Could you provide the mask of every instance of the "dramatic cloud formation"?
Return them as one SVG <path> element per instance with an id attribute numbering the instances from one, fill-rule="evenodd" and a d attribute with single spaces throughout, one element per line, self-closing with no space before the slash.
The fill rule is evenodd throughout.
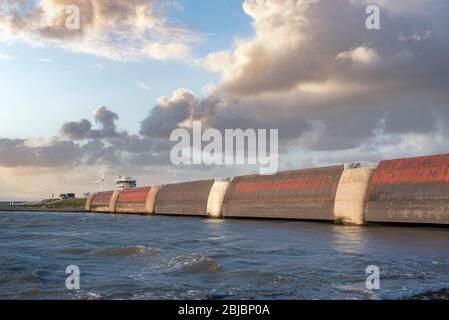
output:
<path id="1" fill-rule="evenodd" d="M 253 19 L 255 34 L 251 39 L 237 39 L 232 50 L 212 53 L 205 59 L 205 66 L 222 74 L 222 82 L 216 90 L 222 97 L 239 99 L 239 109 L 259 114 L 273 123 L 278 119 L 290 118 L 291 124 L 307 122 L 312 129 L 300 138 L 304 131 L 298 131 L 298 146 L 306 150 L 332 150 L 357 148 L 373 139 L 379 134 L 442 134 L 438 121 L 447 121 L 449 66 L 446 62 L 449 51 L 448 23 L 446 15 L 449 11 L 449 4 L 445 1 L 370 1 L 378 4 L 381 9 L 381 30 L 366 30 L 364 11 L 368 2 L 344 0 L 329 1 L 317 0 L 298 1 L 262 0 L 248 1 L 243 4 L 244 11 Z M 279 129 L 288 130 L 288 124 Z"/>
<path id="2" fill-rule="evenodd" d="M 83 119 L 78 122 L 69 122 L 64 124 L 62 128 L 62 133 L 71 139 L 76 140 L 81 140 L 91 138 L 106 138 L 113 137 L 117 136 L 115 121 L 119 118 L 117 114 L 109 110 L 104 106 L 97 108 L 94 112 L 95 121 L 101 125 L 101 129 L 97 130 L 92 130 L 92 126 L 91 122 L 86 119 Z"/>
<path id="3" fill-rule="evenodd" d="M 355 81 L 363 80 L 366 87 L 377 86 L 388 76 L 394 76 L 393 80 L 397 81 L 413 74 L 420 80 L 429 74 L 421 71 L 431 71 L 424 64 L 417 73 L 413 67 L 417 61 L 429 63 L 432 56 L 442 59 L 443 55 L 435 50 L 437 46 L 447 51 L 447 36 L 445 31 L 439 24 L 444 23 L 448 5 L 443 1 L 434 1 L 444 8 L 439 14 L 428 4 L 418 13 L 409 13 L 409 4 L 405 5 L 404 12 L 394 12 L 389 8 L 389 2 L 382 1 L 382 30 L 366 30 L 364 22 L 365 5 L 361 2 L 347 0 L 325 1 L 294 1 L 262 0 L 260 1 L 245 1 L 243 7 L 245 12 L 253 18 L 255 36 L 250 39 L 237 39 L 234 50 L 226 52 L 211 53 L 204 63 L 213 70 L 220 71 L 223 77 L 222 88 L 230 93 L 242 95 L 253 95 L 274 92 L 283 92 L 301 89 L 305 90 L 313 84 L 316 90 L 326 89 L 325 85 L 337 82 L 349 85 Z M 377 63 L 377 69 L 364 68 Z M 446 66 L 441 72 L 447 72 Z"/>
<path id="4" fill-rule="evenodd" d="M 76 165 L 80 164 L 78 160 L 82 154 L 81 150 L 77 145 L 70 141 L 54 141 L 47 145 L 41 146 L 33 146 L 27 145 L 26 141 L 21 139 L 6 139 L 2 138 L 0 141 L 0 167 L 24 167 L 28 166 L 41 167 L 51 167 Z"/>
<path id="5" fill-rule="evenodd" d="M 294 168 L 360 160 L 376 160 L 411 155 L 447 152 L 449 113 L 449 32 L 449 2 L 445 0 L 356 1 L 352 0 L 247 0 L 243 2 L 243 11 L 253 19 L 254 35 L 249 38 L 238 38 L 229 50 L 209 53 L 203 60 L 204 66 L 222 76 L 218 85 L 209 85 L 207 97 L 198 97 L 186 89 L 178 89 L 170 96 L 161 98 L 141 122 L 136 134 L 117 130 L 118 115 L 102 106 L 93 113 L 96 124 L 86 119 L 65 123 L 61 130 L 67 140 L 55 140 L 45 146 L 27 146 L 24 140 L 0 140 L 0 166 L 60 166 L 69 164 L 124 166 L 132 171 L 134 167 L 169 169 L 170 132 L 176 128 L 189 128 L 192 120 L 201 120 L 205 126 L 219 129 L 252 128 L 279 129 L 282 168 Z M 92 15 L 83 15 L 83 28 L 73 35 L 59 32 L 63 19 L 48 8 L 69 4 L 61 0 L 46 0 L 36 6 L 8 1 L 9 17 L 0 17 L 0 24 L 9 33 L 23 40 L 53 42 L 69 49 L 123 60 L 145 56 L 162 59 L 187 53 L 190 33 L 169 24 L 155 9 L 155 1 L 74 1 Z M 381 11 L 381 30 L 365 29 L 366 4 L 379 4 Z M 220 167 L 216 172 L 233 175 L 238 173 L 236 167 L 224 172 Z M 110 22 L 116 28 L 108 28 Z"/>
<path id="6" fill-rule="evenodd" d="M 153 108 L 148 116 L 142 121 L 140 133 L 145 136 L 151 137 L 168 138 L 173 129 L 178 128 L 179 124 L 185 120 L 189 119 L 193 112 L 198 101 L 193 95 L 193 93 L 185 89 L 179 89 L 174 92 L 172 97 L 161 97 L 158 102 L 158 104 Z"/>
<path id="7" fill-rule="evenodd" d="M 199 35 L 180 26 L 168 22 L 164 15 L 164 7 L 169 3 L 157 0 L 110 0 L 106 1 L 92 0 L 60 0 L 22 1 L 7 0 L 0 8 L 0 40 L 13 41 L 24 41 L 37 46 L 48 44 L 53 44 L 68 50 L 100 56 L 115 60 L 139 60 L 148 57 L 159 60 L 174 59 L 188 59 L 190 54 L 190 44 L 198 40 Z M 79 29 L 72 28 L 78 11 L 80 20 Z"/>
<path id="8" fill-rule="evenodd" d="M 449 12 L 449 5 L 442 1 L 433 1 L 440 10 L 414 3 L 400 5 L 386 1 L 379 2 L 382 14 L 382 29 L 378 31 L 365 29 L 365 3 L 347 0 L 325 1 L 291 1 L 263 0 L 244 2 L 243 8 L 253 19 L 255 34 L 251 39 L 237 39 L 234 48 L 230 51 L 211 53 L 205 60 L 205 66 L 221 73 L 222 81 L 208 97 L 201 99 L 182 89 L 155 107 L 143 123 L 142 135 L 164 137 L 174 128 L 188 125 L 190 119 L 201 120 L 208 126 L 220 129 L 231 128 L 279 128 L 283 151 L 320 152 L 346 150 L 346 161 L 365 155 L 367 146 L 377 149 L 376 160 L 382 157 L 380 150 L 386 150 L 390 144 L 403 153 L 402 144 L 407 145 L 411 137 L 423 141 L 420 137 L 444 137 L 445 124 L 448 119 L 448 92 L 449 68 L 445 58 L 449 53 L 449 39 L 443 26 L 448 26 L 444 12 Z M 435 144 L 428 152 L 444 152 L 440 144 Z M 334 8 L 339 7 L 338 15 Z"/>

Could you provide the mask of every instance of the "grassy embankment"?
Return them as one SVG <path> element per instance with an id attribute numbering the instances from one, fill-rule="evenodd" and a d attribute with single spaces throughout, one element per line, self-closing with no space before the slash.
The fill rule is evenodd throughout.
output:
<path id="1" fill-rule="evenodd" d="M 87 199 L 84 198 L 80 199 L 75 199 L 53 200 L 45 200 L 39 203 L 34 204 L 29 206 L 29 207 L 33 208 L 54 209 L 83 209 L 85 206 L 86 200 Z"/>

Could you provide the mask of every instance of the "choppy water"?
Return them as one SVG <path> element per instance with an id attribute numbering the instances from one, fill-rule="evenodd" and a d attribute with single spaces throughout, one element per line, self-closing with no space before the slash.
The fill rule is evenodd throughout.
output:
<path id="1" fill-rule="evenodd" d="M 378 299 L 407 298 L 417 294 L 449 287 L 449 229 L 375 226 L 371 227 L 348 227 L 322 223 L 282 221 L 240 220 L 213 220 L 183 217 L 117 215 L 82 213 L 0 212 L 0 298 L 13 299 Z M 77 265 L 81 272 L 81 290 L 68 291 L 65 286 L 67 265 Z M 368 265 L 377 265 L 380 269 L 380 290 L 373 292 L 365 289 L 366 271 Z"/>

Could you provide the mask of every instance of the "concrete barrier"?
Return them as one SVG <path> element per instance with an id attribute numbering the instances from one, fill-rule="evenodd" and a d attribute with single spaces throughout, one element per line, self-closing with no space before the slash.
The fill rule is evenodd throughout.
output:
<path id="1" fill-rule="evenodd" d="M 90 212 L 92 208 L 92 205 L 93 195 L 89 195 L 86 200 L 85 207 L 85 211 L 89 211 Z"/>
<path id="2" fill-rule="evenodd" d="M 254 175 L 237 177 L 233 179 L 226 193 L 223 206 L 223 217 L 229 217 L 285 218 L 290 219 L 323 220 L 334 220 L 334 209 L 335 197 L 339 180 L 344 169 L 343 165 L 337 166 L 280 172 L 273 175 Z"/>
<path id="3" fill-rule="evenodd" d="M 382 161 L 377 167 L 373 165 L 350 164 L 320 168 L 286 171 L 271 175 L 253 175 L 236 177 L 231 182 L 227 179 L 206 180 L 169 184 L 158 187 L 147 187 L 127 190 L 121 193 L 114 191 L 101 192 L 87 198 L 85 207 L 86 211 L 107 212 L 122 212 L 155 214 L 208 216 L 212 218 L 229 217 L 244 217 L 315 220 L 327 220 L 345 224 L 356 225 L 372 222 L 387 222 L 437 224 L 449 224 L 449 154 Z"/>
<path id="4" fill-rule="evenodd" d="M 93 195 L 91 205 L 91 211 L 98 212 L 111 212 L 111 201 L 114 194 L 114 191 L 108 191 L 104 192 L 100 192 Z"/>
<path id="5" fill-rule="evenodd" d="M 373 173 L 369 184 L 367 197 L 366 218 L 367 222 L 389 222 L 443 224 L 449 224 L 449 154 L 382 161 Z"/>
<path id="6" fill-rule="evenodd" d="M 180 215 L 190 215 L 207 216 L 207 205 L 210 192 L 215 181 L 212 179 L 210 180 L 196 181 L 179 183 L 163 185 L 157 194 L 155 208 L 155 214 Z"/>
<path id="7" fill-rule="evenodd" d="M 120 193 L 119 191 L 113 191 L 109 204 L 109 212 L 111 213 L 115 213 L 116 211 L 116 206 L 118 198 L 118 197 Z"/>
<path id="8" fill-rule="evenodd" d="M 118 196 L 115 212 L 120 213 L 129 213 L 146 214 L 146 205 L 148 194 L 152 187 L 143 187 L 141 188 L 137 188 L 127 189 L 121 192 Z"/>
<path id="9" fill-rule="evenodd" d="M 375 168 L 373 167 L 364 168 L 358 165 L 350 164 L 346 164 L 338 185 L 335 199 L 334 216 L 335 222 L 350 225 L 361 225 L 365 224 L 365 219 L 364 215 L 365 211 L 365 203 L 368 186 L 371 176 Z"/>
<path id="10" fill-rule="evenodd" d="M 158 193 L 161 188 L 160 186 L 152 186 L 150 190 L 147 195 L 145 205 L 145 214 L 151 215 L 155 214 L 155 208 L 156 198 Z"/>
<path id="11" fill-rule="evenodd" d="M 219 178 L 215 180 L 210 192 L 207 203 L 207 215 L 211 218 L 222 218 L 222 210 L 225 194 L 230 184 L 230 178 Z"/>

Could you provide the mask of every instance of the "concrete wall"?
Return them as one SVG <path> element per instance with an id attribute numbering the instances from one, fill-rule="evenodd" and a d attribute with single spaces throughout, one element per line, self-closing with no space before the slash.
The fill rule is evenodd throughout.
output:
<path id="1" fill-rule="evenodd" d="M 109 204 L 109 212 L 111 213 L 115 213 L 116 211 L 116 206 L 118 198 L 118 197 L 120 193 L 119 191 L 113 191 Z"/>
<path id="2" fill-rule="evenodd" d="M 91 205 L 91 211 L 98 212 L 111 212 L 110 203 L 111 205 L 111 199 L 114 195 L 114 191 L 108 191 L 104 192 L 100 192 L 93 195 Z"/>
<path id="3" fill-rule="evenodd" d="M 225 194 L 230 184 L 230 178 L 223 178 L 221 179 L 216 179 L 212 187 L 208 198 L 207 205 L 207 213 L 209 217 L 214 218 L 222 218 L 222 210 Z"/>
<path id="4" fill-rule="evenodd" d="M 372 175 L 369 185 L 367 197 L 366 218 L 367 222 L 389 222 L 416 223 L 449 224 L 449 154 L 382 161 Z"/>
<path id="5" fill-rule="evenodd" d="M 161 188 L 160 186 L 152 186 L 149 192 L 148 192 L 145 204 L 145 214 L 151 215 L 155 214 L 155 208 L 156 198 L 158 193 Z"/>
<path id="6" fill-rule="evenodd" d="M 146 203 L 148 194 L 152 187 L 143 187 L 141 188 L 137 188 L 127 189 L 121 192 L 118 196 L 116 207 L 116 213 L 131 213 L 146 214 Z"/>
<path id="7" fill-rule="evenodd" d="M 328 220 L 346 224 L 357 225 L 372 222 L 390 222 L 444 224 L 449 224 L 449 154 L 383 161 L 375 168 L 358 164 L 353 164 L 311 169 L 286 171 L 271 175 L 253 175 L 236 177 L 231 182 L 227 179 L 196 181 L 170 184 L 159 187 L 148 187 L 127 190 L 121 193 L 112 191 L 97 193 L 86 200 L 86 210 L 101 212 L 125 212 L 155 214 L 191 215 L 208 216 L 212 218 L 229 217 L 247 217 L 314 220 Z"/>
<path id="8" fill-rule="evenodd" d="M 89 195 L 86 200 L 85 207 L 85 211 L 91 211 L 92 207 L 93 195 Z"/>
<path id="9" fill-rule="evenodd" d="M 207 216 L 207 205 L 210 192 L 215 181 L 212 179 L 210 180 L 196 181 L 179 183 L 163 185 L 157 194 L 155 208 L 155 214 L 182 215 L 192 215 Z"/>
<path id="10" fill-rule="evenodd" d="M 334 206 L 336 191 L 344 166 L 337 166 L 309 169 L 279 172 L 273 175 L 261 175 L 241 176 L 233 179 L 226 193 L 223 206 L 223 217 L 247 217 L 301 219 L 322 220 L 334 220 Z"/>
<path id="11" fill-rule="evenodd" d="M 346 167 L 342 175 L 338 184 L 335 200 L 334 217 L 335 222 L 350 225 L 363 225 L 365 222 L 364 211 L 365 213 L 365 203 L 368 186 L 371 176 L 375 168 L 360 168 Z"/>

